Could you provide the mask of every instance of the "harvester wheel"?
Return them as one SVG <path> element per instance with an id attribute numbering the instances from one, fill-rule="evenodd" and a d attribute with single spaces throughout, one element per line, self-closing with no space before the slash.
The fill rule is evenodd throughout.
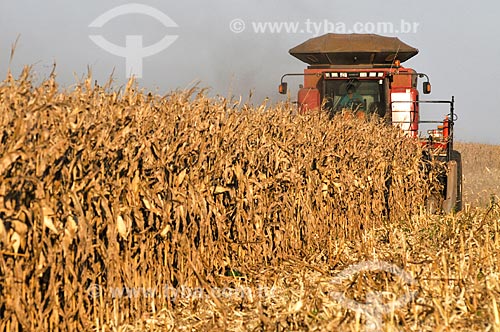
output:
<path id="1" fill-rule="evenodd" d="M 450 160 L 447 165 L 448 171 L 446 179 L 445 194 L 443 205 L 443 209 L 445 213 L 448 213 L 454 211 L 456 212 L 462 210 L 462 168 L 461 155 L 457 150 L 452 150 L 451 153 Z"/>
<path id="2" fill-rule="evenodd" d="M 463 206 L 462 195 L 462 166 L 461 153 L 455 150 L 451 150 L 451 160 L 452 160 L 456 161 L 457 165 L 457 183 L 456 196 L 455 211 L 461 211 Z"/>

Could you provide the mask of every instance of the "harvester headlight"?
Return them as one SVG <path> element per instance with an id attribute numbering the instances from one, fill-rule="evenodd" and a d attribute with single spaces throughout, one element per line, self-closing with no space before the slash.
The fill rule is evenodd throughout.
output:
<path id="1" fill-rule="evenodd" d="M 382 72 L 378 72 L 377 75 L 379 77 L 383 77 L 384 73 Z"/>
<path id="2" fill-rule="evenodd" d="M 370 72 L 369 75 L 369 77 L 377 77 L 377 73 L 375 72 Z"/>
<path id="3" fill-rule="evenodd" d="M 331 73 L 332 77 L 337 78 L 339 77 L 339 73 L 335 72 L 336 73 Z"/>
<path id="4" fill-rule="evenodd" d="M 327 78 L 331 77 L 331 73 L 325 73 L 325 77 Z"/>
<path id="5" fill-rule="evenodd" d="M 361 72 L 360 75 L 360 77 L 368 77 L 368 73 L 365 72 Z"/>
<path id="6" fill-rule="evenodd" d="M 340 73 L 340 77 L 347 78 L 348 77 L 347 73 Z"/>

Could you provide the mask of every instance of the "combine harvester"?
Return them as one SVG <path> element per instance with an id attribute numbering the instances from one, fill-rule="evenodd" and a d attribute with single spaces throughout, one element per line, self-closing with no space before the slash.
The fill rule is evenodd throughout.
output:
<path id="1" fill-rule="evenodd" d="M 462 209 L 462 166 L 460 153 L 453 149 L 453 126 L 456 119 L 454 112 L 454 96 L 451 101 L 437 100 L 420 100 L 417 85 L 418 78 L 425 78 L 423 85 L 423 93 L 428 94 L 432 91 L 428 76 L 413 69 L 404 67 L 400 64 L 416 55 L 419 50 L 401 42 L 398 38 L 367 34 L 327 34 L 309 40 L 289 50 L 291 55 L 308 64 L 303 73 L 290 73 L 282 76 L 279 90 L 280 94 L 287 94 L 287 84 L 284 79 L 290 76 L 304 76 L 304 82 L 298 90 L 298 105 L 300 113 L 321 109 L 328 111 L 332 116 L 348 109 L 360 117 L 376 115 L 400 128 L 408 135 L 420 140 L 432 153 L 431 157 L 447 163 L 447 171 L 441 178 L 444 187 L 439 204 L 445 212 L 458 211 Z M 421 121 L 420 116 L 420 104 L 443 104 L 449 106 L 449 111 L 443 120 L 433 120 Z M 436 129 L 427 130 L 427 136 L 422 136 L 418 129 L 423 125 L 438 124 Z"/>

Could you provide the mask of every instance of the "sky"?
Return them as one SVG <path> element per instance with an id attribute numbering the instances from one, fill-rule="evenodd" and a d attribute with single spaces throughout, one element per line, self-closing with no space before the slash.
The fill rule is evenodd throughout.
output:
<path id="1" fill-rule="evenodd" d="M 322 0 L 308 1 L 286 0 L 214 0 L 210 1 L 110 0 L 105 1 L 21 0 L 14 1 L 0 0 L 0 79 L 4 78 L 9 68 L 16 76 L 24 65 L 32 65 L 35 76 L 40 80 L 48 76 L 55 62 L 58 81 L 62 87 L 70 87 L 91 70 L 93 78 L 103 85 L 112 74 L 116 87 L 123 85 L 130 74 L 136 74 L 139 85 L 146 90 L 162 94 L 196 85 L 208 88 L 211 95 L 240 98 L 251 103 L 259 104 L 267 98 L 274 102 L 286 99 L 276 91 L 283 73 L 300 73 L 308 65 L 289 55 L 288 50 L 310 38 L 329 32 L 346 33 L 350 32 L 373 33 L 396 37 L 419 50 L 419 54 L 403 64 L 429 75 L 433 93 L 420 98 L 428 100 L 455 98 L 458 117 L 455 128 L 456 141 L 500 144 L 500 108 L 496 99 L 500 94 L 500 85 L 496 83 L 500 75 L 500 21 L 496 18 L 500 10 L 500 2 L 479 0 L 475 3 L 461 0 L 419 1 L 392 0 L 342 1 Z M 300 77 L 288 80 L 292 100 L 295 100 Z M 12 46 L 18 38 L 13 61 L 9 61 Z M 425 114 L 437 112 L 439 117 L 447 111 L 429 109 Z M 97 43 L 98 39 L 108 44 Z"/>

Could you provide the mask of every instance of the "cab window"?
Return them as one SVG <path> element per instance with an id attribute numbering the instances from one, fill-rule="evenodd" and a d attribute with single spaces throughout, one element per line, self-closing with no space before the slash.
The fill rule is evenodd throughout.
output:
<path id="1" fill-rule="evenodd" d="M 384 100 L 383 85 L 381 80 L 367 80 L 348 79 L 344 80 L 324 80 L 324 95 L 323 97 L 324 107 L 334 114 L 342 111 L 345 107 L 356 108 L 357 111 L 362 111 L 368 114 L 376 114 L 380 116 L 385 116 L 385 105 Z M 354 102 L 347 102 L 349 97 L 348 92 L 357 97 Z M 354 93 L 350 91 L 354 86 Z"/>

